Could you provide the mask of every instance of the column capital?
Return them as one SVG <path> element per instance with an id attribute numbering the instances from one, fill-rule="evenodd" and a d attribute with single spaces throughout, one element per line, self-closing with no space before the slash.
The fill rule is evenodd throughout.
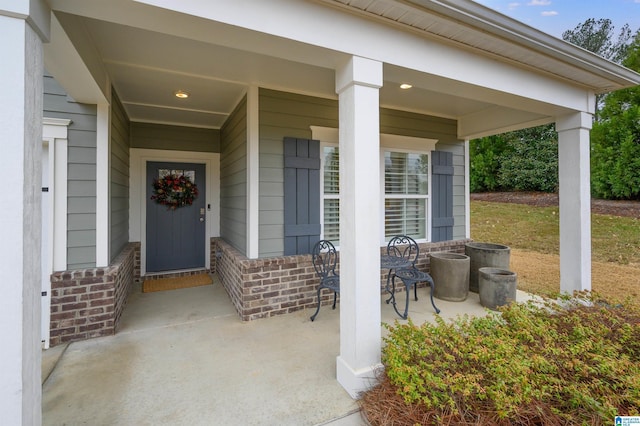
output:
<path id="1" fill-rule="evenodd" d="M 589 113 L 585 112 L 577 112 L 556 117 L 556 131 L 559 132 L 576 129 L 583 129 L 590 130 L 592 127 L 593 119 L 593 115 Z"/>
<path id="2" fill-rule="evenodd" d="M 50 19 L 51 11 L 45 0 L 0 0 L 0 16 L 7 16 L 26 20 L 33 29 L 43 41 L 48 42 L 50 37 Z"/>
<path id="3" fill-rule="evenodd" d="M 355 56 L 352 56 L 344 63 L 336 69 L 336 93 L 340 93 L 352 85 L 358 85 L 375 88 L 380 88 L 383 84 L 383 71 L 381 62 Z"/>

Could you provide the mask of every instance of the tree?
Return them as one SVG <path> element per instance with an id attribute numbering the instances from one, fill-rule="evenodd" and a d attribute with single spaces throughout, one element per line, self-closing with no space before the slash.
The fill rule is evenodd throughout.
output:
<path id="1" fill-rule="evenodd" d="M 574 29 L 563 32 L 562 37 L 564 40 L 589 51 L 613 62 L 620 63 L 626 58 L 629 47 L 629 41 L 631 38 L 631 31 L 629 25 L 625 24 L 620 31 L 616 41 L 613 41 L 615 34 L 615 27 L 610 19 L 600 19 L 596 20 L 592 18 L 586 20 L 584 23 L 577 25 Z M 599 120 L 599 112 L 602 107 L 604 98 L 608 95 L 602 95 L 598 94 L 596 97 L 596 104 L 595 119 Z"/>
<path id="2" fill-rule="evenodd" d="M 471 170 L 470 183 L 472 192 L 504 190 L 540 191 L 551 192 L 557 189 L 558 176 L 557 135 L 553 125 L 546 125 L 483 138 L 470 141 L 470 166 Z"/>
<path id="3" fill-rule="evenodd" d="M 557 135 L 554 125 L 545 125 L 513 132 L 507 134 L 509 149 L 502 159 L 498 180 L 499 186 L 520 191 L 533 191 L 556 192 L 558 184 L 558 152 Z"/>
<path id="4" fill-rule="evenodd" d="M 627 50 L 632 33 L 628 24 L 623 26 L 615 43 L 613 40 L 615 28 L 610 19 L 600 19 L 596 20 L 592 18 L 580 24 L 573 29 L 563 32 L 562 39 L 583 48 L 604 58 L 614 62 L 621 63 L 627 55 Z"/>
<path id="5" fill-rule="evenodd" d="M 592 175 L 592 192 L 594 196 L 605 198 L 640 199 L 640 86 L 613 92 L 605 98 L 599 121 L 594 124 L 591 136 L 592 159 L 591 163 Z M 640 72 L 640 30 L 629 47 L 627 56 L 623 63 L 626 67 Z"/>
<path id="6" fill-rule="evenodd" d="M 498 178 L 500 167 L 501 159 L 508 148 L 507 140 L 501 135 L 495 135 L 470 141 L 470 188 L 471 192 L 494 191 L 499 189 Z"/>

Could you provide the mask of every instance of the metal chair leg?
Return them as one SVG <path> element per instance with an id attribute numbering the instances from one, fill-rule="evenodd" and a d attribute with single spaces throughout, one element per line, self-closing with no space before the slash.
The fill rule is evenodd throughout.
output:
<path id="1" fill-rule="evenodd" d="M 440 312 L 440 309 L 437 308 L 434 302 L 433 296 L 435 285 L 433 280 L 431 279 L 427 281 L 430 285 L 431 289 L 430 294 L 431 303 L 433 307 L 437 314 L 441 313 Z"/>
<path id="2" fill-rule="evenodd" d="M 332 309 L 335 310 L 337 298 L 337 294 L 338 293 L 334 292 L 334 299 Z"/>
<path id="3" fill-rule="evenodd" d="M 318 288 L 317 295 L 318 302 L 316 311 L 310 318 L 311 321 L 313 322 L 318 314 L 320 309 L 321 303 L 321 293 L 322 287 Z"/>
<path id="4" fill-rule="evenodd" d="M 401 315 L 402 318 L 406 320 L 408 317 L 408 309 L 409 305 L 410 291 L 412 283 L 404 283 L 405 285 L 405 296 L 406 294 L 405 306 L 404 315 Z M 416 283 L 414 281 L 413 286 L 417 287 Z"/>
<path id="5" fill-rule="evenodd" d="M 388 305 L 391 301 L 395 306 L 395 276 L 394 274 L 391 280 L 392 284 L 392 288 L 390 291 L 389 286 L 389 279 L 391 276 L 391 271 L 387 279 L 387 286 L 386 290 L 390 293 L 390 297 L 385 301 Z"/>

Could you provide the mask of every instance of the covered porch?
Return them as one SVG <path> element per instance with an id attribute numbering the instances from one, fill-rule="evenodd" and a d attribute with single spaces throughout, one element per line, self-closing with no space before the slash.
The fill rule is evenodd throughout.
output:
<path id="1" fill-rule="evenodd" d="M 204 129 L 220 134 L 220 210 L 205 208 L 206 238 L 222 237 L 249 260 L 282 255 L 284 235 L 281 165 L 283 136 L 312 139 L 314 126 L 338 129 L 341 262 L 340 342 L 335 370 L 338 381 L 352 397 L 368 386 L 368 378 L 380 363 L 380 293 L 370 289 L 379 279 L 384 206 L 380 163 L 383 133 L 432 140 L 435 150 L 455 154 L 452 165 L 455 184 L 450 222 L 454 240 L 469 239 L 468 139 L 554 122 L 559 133 L 561 282 L 563 292 L 590 288 L 589 135 L 596 94 L 640 83 L 638 75 L 468 0 L 351 0 L 226 2 L 151 0 L 20 0 L 0 5 L 0 23 L 6 35 L 0 47 L 3 57 L 14 58 L 0 72 L 7 93 L 0 104 L 0 114 L 8 124 L 0 130 L 1 139 L 11 141 L 5 153 L 12 184 L 5 187 L 5 198 L 18 201 L 2 215 L 6 242 L 0 258 L 8 280 L 16 284 L 6 293 L 0 319 L 8 348 L 3 371 L 8 383 L 6 395 L 10 423 L 38 423 L 40 395 L 38 381 L 40 298 L 39 266 L 31 261 L 40 254 L 40 159 L 43 101 L 42 73 L 45 68 L 66 91 L 57 95 L 80 108 L 92 136 L 76 145 L 79 166 L 67 177 L 69 208 L 62 221 L 79 228 L 64 229 L 66 269 L 107 268 L 131 243 L 145 246 L 141 164 L 129 164 L 137 149 L 145 149 L 143 161 L 166 160 L 181 149 L 172 143 L 133 146 L 128 129 L 146 124 Z M 312 100 L 300 108 L 265 110 L 261 95 L 273 91 Z M 191 104 L 180 103 L 173 93 L 191 86 Z M 200 252 L 208 269 L 212 262 L 210 243 Z M 178 154 L 197 161 L 199 150 L 190 148 Z M 215 189 L 214 169 L 208 175 L 209 188 Z M 130 255 L 127 270 L 134 270 L 137 259 Z M 143 247 L 139 262 L 144 273 L 146 259 Z M 216 207 L 213 193 L 206 201 Z M 305 106 L 314 104 L 311 115 Z"/>
<path id="2" fill-rule="evenodd" d="M 213 285 L 188 289 L 143 294 L 134 292 L 123 315 L 122 325 L 117 335 L 62 345 L 44 352 L 43 381 L 43 425 L 51 425 L 89 422 L 93 424 L 191 424 L 312 425 L 327 424 L 353 426 L 362 424 L 356 403 L 335 380 L 335 354 L 339 349 L 340 312 L 324 306 L 315 322 L 308 320 L 314 309 L 307 309 L 261 321 L 243 322 L 236 314 L 231 301 L 216 276 Z M 479 303 L 477 294 L 472 293 L 465 302 L 436 301 L 443 318 L 452 318 L 460 314 L 482 315 L 486 313 Z M 419 301 L 410 303 L 410 318 L 416 324 L 434 320 L 434 314 L 428 298 L 428 289 L 421 288 L 418 293 Z M 391 306 L 382 302 L 380 307 L 382 321 L 392 324 L 399 319 Z M 527 295 L 518 292 L 518 299 L 523 300 Z"/>

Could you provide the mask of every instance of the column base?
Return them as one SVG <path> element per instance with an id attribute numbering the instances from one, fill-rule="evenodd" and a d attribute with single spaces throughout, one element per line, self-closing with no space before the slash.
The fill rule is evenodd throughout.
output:
<path id="1" fill-rule="evenodd" d="M 384 368 L 382 364 L 379 364 L 356 370 L 352 369 L 341 356 L 338 356 L 336 360 L 337 380 L 349 394 L 354 399 L 359 399 L 361 393 L 373 388 L 378 382 L 378 377 L 380 373 Z"/>

